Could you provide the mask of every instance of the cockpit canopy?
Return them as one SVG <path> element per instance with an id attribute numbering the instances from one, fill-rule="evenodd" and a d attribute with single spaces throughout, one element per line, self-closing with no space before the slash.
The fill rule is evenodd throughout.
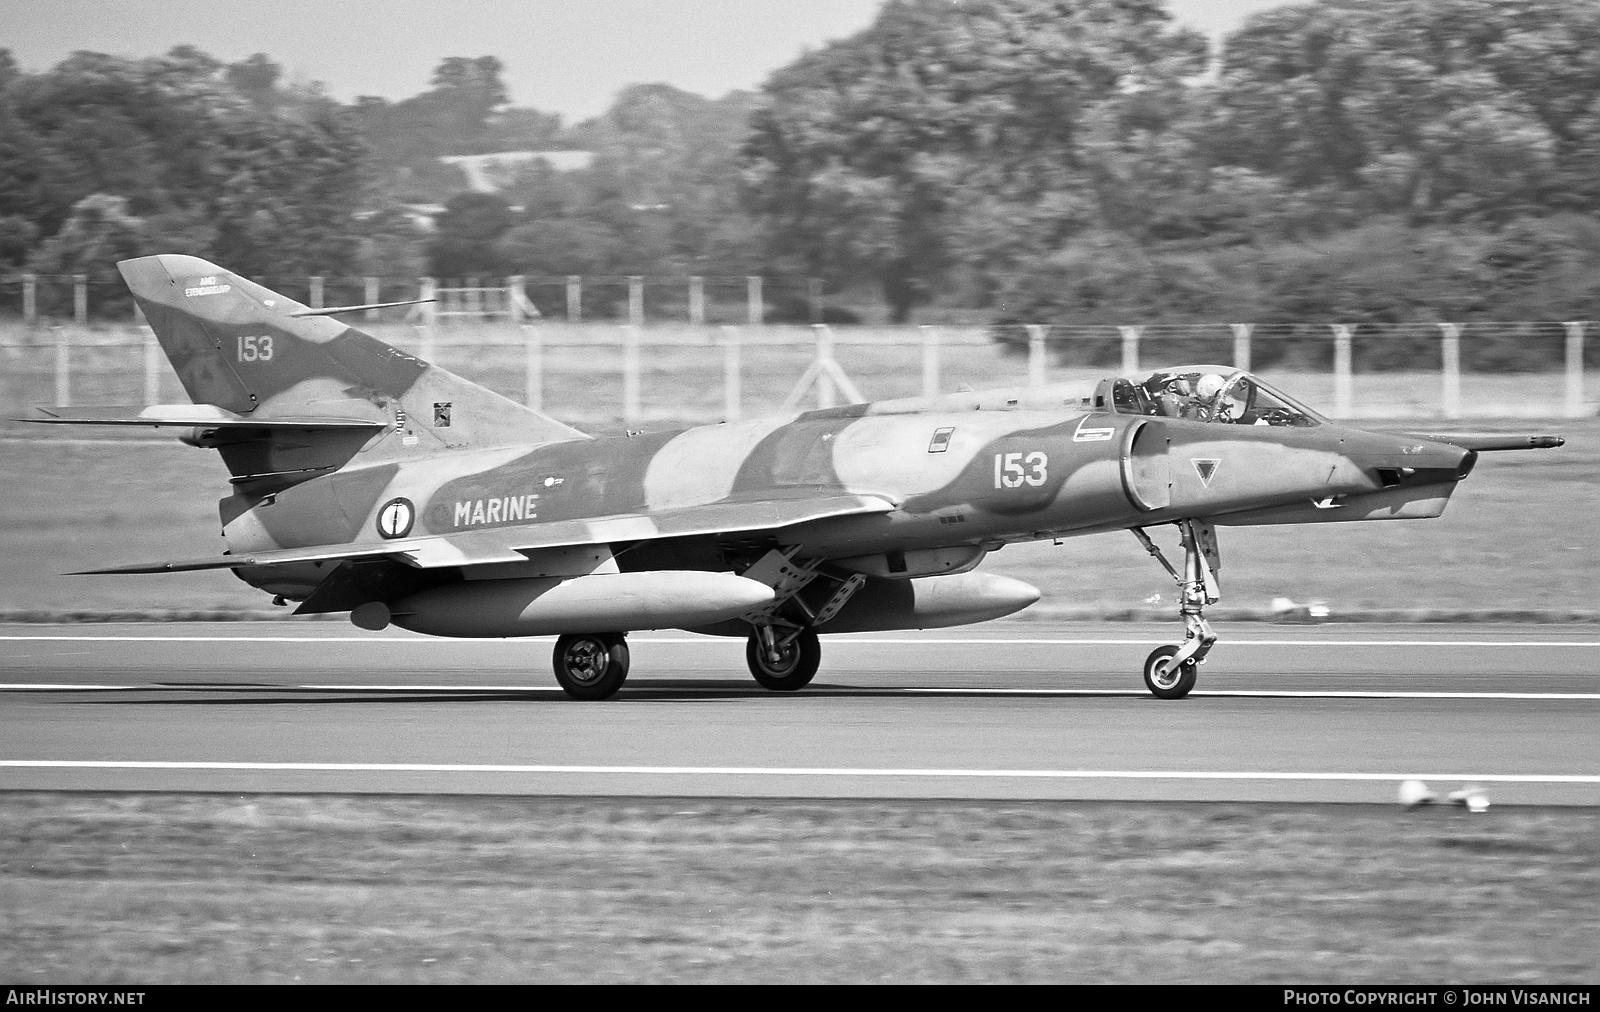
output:
<path id="1" fill-rule="evenodd" d="M 1220 366 L 1196 365 L 1156 371 L 1144 377 L 1106 379 L 1097 386 L 1093 402 L 1094 409 L 1119 413 L 1170 417 L 1210 423 L 1306 427 L 1322 424 L 1326 419 L 1244 370 Z"/>

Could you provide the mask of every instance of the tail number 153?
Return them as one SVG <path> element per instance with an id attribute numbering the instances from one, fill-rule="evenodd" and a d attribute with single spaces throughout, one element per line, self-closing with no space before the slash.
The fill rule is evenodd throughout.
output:
<path id="1" fill-rule="evenodd" d="M 1035 486 L 1044 486 L 1048 476 L 1048 456 L 1040 450 L 1028 453 L 1014 452 L 994 455 L 994 488 L 1018 488 L 1025 484 Z"/>
<path id="2" fill-rule="evenodd" d="M 242 362 L 261 361 L 270 361 L 274 355 L 273 340 L 271 335 L 254 336 L 250 335 L 242 335 L 237 337 L 237 360 Z"/>

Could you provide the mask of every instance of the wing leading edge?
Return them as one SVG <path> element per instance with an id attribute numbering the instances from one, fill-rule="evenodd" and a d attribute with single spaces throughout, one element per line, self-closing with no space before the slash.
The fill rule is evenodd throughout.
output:
<path id="1" fill-rule="evenodd" d="M 370 544 L 324 545 L 198 559 L 137 563 L 80 571 L 68 575 L 137 574 L 221 569 L 388 556 L 420 569 L 526 561 L 526 552 L 540 549 L 700 535 L 756 533 L 834 517 L 886 513 L 896 508 L 890 501 L 871 495 L 844 495 L 801 500 L 768 500 L 721 502 L 645 514 L 624 514 L 511 528 L 402 539 Z"/>

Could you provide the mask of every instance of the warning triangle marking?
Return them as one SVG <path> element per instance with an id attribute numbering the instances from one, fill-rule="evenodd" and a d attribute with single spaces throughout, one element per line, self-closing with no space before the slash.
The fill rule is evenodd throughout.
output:
<path id="1" fill-rule="evenodd" d="M 1208 488 L 1220 463 L 1219 459 L 1192 458 L 1192 463 L 1204 486 Z"/>

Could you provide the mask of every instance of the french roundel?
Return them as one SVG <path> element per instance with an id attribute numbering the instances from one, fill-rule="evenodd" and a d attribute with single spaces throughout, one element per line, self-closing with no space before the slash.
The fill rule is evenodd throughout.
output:
<path id="1" fill-rule="evenodd" d="M 382 506 L 377 515 L 377 531 L 383 537 L 389 539 L 406 537 L 412 529 L 415 517 L 414 504 L 407 498 L 399 497 L 390 500 Z"/>

